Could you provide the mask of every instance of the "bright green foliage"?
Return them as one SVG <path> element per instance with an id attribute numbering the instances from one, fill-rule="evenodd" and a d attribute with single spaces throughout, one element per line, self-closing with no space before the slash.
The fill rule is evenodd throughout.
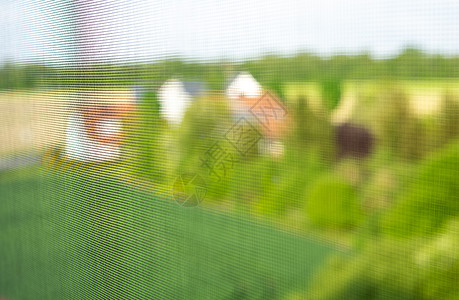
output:
<path id="1" fill-rule="evenodd" d="M 264 181 L 271 171 L 271 161 L 261 156 L 253 156 L 249 158 L 255 151 L 249 152 L 247 156 L 242 156 L 226 139 L 220 139 L 218 144 L 224 152 L 221 153 L 221 159 L 211 171 L 205 166 L 199 169 L 207 175 L 208 182 L 207 189 L 208 201 L 220 201 L 230 199 L 230 201 L 237 204 L 239 208 L 246 207 L 252 203 L 253 199 L 257 198 L 264 189 Z"/>
<path id="2" fill-rule="evenodd" d="M 279 170 L 279 164 L 273 161 L 268 157 L 261 156 L 252 160 L 241 161 L 237 163 L 229 179 L 228 186 L 229 189 L 228 198 L 235 202 L 239 208 L 247 208 L 254 204 L 256 199 L 262 196 L 264 192 L 268 189 Z"/>
<path id="3" fill-rule="evenodd" d="M 327 175 L 318 179 L 311 188 L 306 201 L 306 212 L 307 216 L 312 223 L 319 226 L 328 227 L 338 227 L 342 228 L 351 227 L 359 223 L 362 217 L 357 198 L 356 192 L 353 186 L 346 181 L 336 176 Z"/>
<path id="4" fill-rule="evenodd" d="M 381 225 L 383 230 L 388 233 L 395 235 L 429 234 L 437 231 L 448 218 L 459 215 L 459 143 L 455 142 L 424 161 L 420 165 L 416 177 L 412 179 L 408 186 L 395 200 L 396 206 L 384 217 Z"/>
<path id="5" fill-rule="evenodd" d="M 361 299 L 375 300 L 390 299 L 410 300 L 419 299 L 444 299 L 455 300 L 459 299 L 459 285 L 457 285 L 457 279 L 459 275 L 459 254 L 457 250 L 459 246 L 459 220 L 457 219 L 449 224 L 441 233 L 429 239 L 405 239 L 401 240 L 385 239 L 378 241 L 372 240 L 362 252 L 352 256 L 338 256 L 331 259 L 322 271 L 316 277 L 311 289 L 300 295 L 307 299 L 322 300 Z"/>
<path id="6" fill-rule="evenodd" d="M 266 84 L 263 85 L 269 89 L 269 90 L 273 92 L 279 97 L 282 99 L 284 99 L 285 95 L 284 90 L 284 82 L 278 77 L 274 77 Z"/>
<path id="7" fill-rule="evenodd" d="M 334 110 L 339 104 L 341 99 L 342 93 L 341 86 L 341 82 L 342 81 L 337 78 L 327 77 L 329 78 L 326 78 L 320 82 L 321 86 L 321 92 L 322 96 L 323 104 L 326 109 L 330 111 Z"/>
<path id="8" fill-rule="evenodd" d="M 161 140 L 161 135 L 164 128 L 164 125 L 160 115 L 160 104 L 155 93 L 149 92 L 144 95 L 138 106 L 134 120 L 129 126 L 128 139 L 127 148 L 133 148 L 131 154 L 133 157 L 131 162 L 133 165 L 134 174 L 145 180 L 162 181 L 164 173 L 163 171 L 165 167 L 163 157 L 164 156 L 163 143 Z"/>
<path id="9" fill-rule="evenodd" d="M 392 299 L 396 300 L 409 299 L 417 299 L 410 295 L 406 290 L 412 290 L 415 280 L 415 275 L 410 273 L 412 264 L 409 263 L 410 259 L 404 248 L 408 246 L 400 243 L 388 242 L 384 244 L 375 243 L 368 249 L 358 255 L 350 257 L 342 256 L 337 256 L 330 260 L 319 274 L 317 274 L 310 290 L 303 295 L 308 299 L 323 300 L 358 299 L 375 300 Z"/>
<path id="10" fill-rule="evenodd" d="M 422 294 L 429 299 L 459 299 L 459 285 L 456 283 L 459 276 L 459 219 L 455 218 L 447 223 L 445 227 L 440 233 L 416 250 L 415 259 L 417 264 L 421 267 L 424 274 L 422 289 Z"/>
<path id="11" fill-rule="evenodd" d="M 257 213 L 269 216 L 282 216 L 289 208 L 297 209 L 303 206 L 304 200 L 304 194 L 307 193 L 308 188 L 317 176 L 326 170 L 326 165 L 321 163 L 320 156 L 317 151 L 303 150 L 302 152 L 292 151 L 296 149 L 286 149 L 285 158 L 281 161 L 271 161 L 270 166 L 259 170 L 261 176 L 259 176 L 263 184 L 260 196 L 255 204 L 255 209 Z"/>
<path id="12" fill-rule="evenodd" d="M 221 99 L 213 99 L 209 97 L 194 100 L 188 108 L 185 114 L 181 124 L 176 134 L 177 138 L 177 148 L 179 152 L 179 160 L 177 170 L 177 174 L 185 173 L 200 173 L 198 172 L 210 173 L 206 167 L 202 168 L 203 163 L 214 150 L 219 154 L 225 153 L 231 148 L 225 141 L 225 134 L 229 128 L 230 117 L 226 102 Z M 223 148 L 224 152 L 217 151 L 220 147 Z"/>

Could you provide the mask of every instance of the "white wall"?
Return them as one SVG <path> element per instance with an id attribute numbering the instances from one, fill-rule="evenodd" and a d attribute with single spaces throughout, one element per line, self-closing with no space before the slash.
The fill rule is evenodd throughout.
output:
<path id="1" fill-rule="evenodd" d="M 246 103 L 239 98 L 243 95 L 247 97 L 258 97 L 262 95 L 263 91 L 261 86 L 255 79 L 252 75 L 246 72 L 241 72 L 230 84 L 227 88 L 226 95 L 229 100 L 231 109 L 234 118 L 238 119 L 243 117 L 251 120 L 252 116 Z"/>
<path id="2" fill-rule="evenodd" d="M 230 84 L 227 88 L 226 93 L 227 97 L 231 100 L 237 100 L 242 95 L 249 97 L 257 96 L 261 96 L 263 91 L 261 86 L 255 79 L 252 75 L 246 72 L 241 72 Z"/>
<path id="3" fill-rule="evenodd" d="M 161 113 L 166 120 L 171 124 L 175 125 L 179 125 L 187 108 L 191 101 L 191 97 L 185 92 L 183 84 L 179 79 L 170 79 L 164 83 L 161 87 L 158 92 L 158 97 L 161 104 Z"/>
<path id="4" fill-rule="evenodd" d="M 68 159 L 82 161 L 109 161 L 118 159 L 120 154 L 120 145 L 114 144 L 101 143 L 89 138 L 84 128 L 83 119 L 80 113 L 74 113 L 69 116 L 66 136 L 65 157 Z M 114 120 L 109 119 L 103 120 L 98 124 L 96 129 L 99 134 L 108 137 L 119 134 L 121 130 L 121 121 L 113 119 Z"/>

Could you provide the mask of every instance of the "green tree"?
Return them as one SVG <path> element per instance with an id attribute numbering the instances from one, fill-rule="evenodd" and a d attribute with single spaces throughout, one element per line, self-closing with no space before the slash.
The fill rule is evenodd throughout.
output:
<path id="1" fill-rule="evenodd" d="M 322 99 L 324 108 L 330 111 L 334 110 L 339 104 L 342 96 L 341 81 L 338 77 L 331 76 L 327 76 L 320 81 Z"/>
<path id="2" fill-rule="evenodd" d="M 229 128 L 229 120 L 230 122 L 229 112 L 225 102 L 222 97 L 218 97 L 206 96 L 206 97 L 194 100 L 187 109 L 183 119 L 177 131 L 177 135 L 179 154 L 178 173 L 189 172 L 194 173 L 202 170 L 202 161 L 206 156 L 208 151 L 213 147 L 216 142 L 222 142 L 217 147 L 223 147 L 225 141 L 224 137 L 226 132 Z"/>
<path id="3" fill-rule="evenodd" d="M 130 137 L 128 146 L 133 149 L 133 157 L 132 162 L 135 175 L 147 180 L 155 181 L 159 181 L 163 180 L 164 170 L 164 155 L 163 144 L 161 140 L 161 135 L 164 128 L 164 123 L 160 115 L 160 105 L 157 96 L 154 92 L 147 92 L 138 105 L 137 114 L 135 120 L 132 124 L 132 133 L 129 133 Z"/>
<path id="4" fill-rule="evenodd" d="M 311 149 L 318 150 L 322 155 L 321 159 L 329 163 L 333 161 L 335 156 L 334 131 L 333 125 L 329 119 L 329 114 L 325 113 L 322 111 L 313 112 L 310 107 L 306 98 L 301 96 L 300 96 L 297 101 L 293 110 L 294 129 L 291 137 L 288 142 L 289 146 L 295 148 L 300 151 L 311 150 Z"/>

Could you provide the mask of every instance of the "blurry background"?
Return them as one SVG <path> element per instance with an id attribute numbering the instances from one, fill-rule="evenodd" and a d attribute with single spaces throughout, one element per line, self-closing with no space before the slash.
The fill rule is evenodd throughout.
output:
<path id="1" fill-rule="evenodd" d="M 223 299 L 459 299 L 459 55 L 459 4 L 454 1 L 322 1 L 318 3 L 299 1 L 234 1 L 230 3 L 175 1 L 0 1 L 0 297 L 11 299 L 124 298 Z"/>

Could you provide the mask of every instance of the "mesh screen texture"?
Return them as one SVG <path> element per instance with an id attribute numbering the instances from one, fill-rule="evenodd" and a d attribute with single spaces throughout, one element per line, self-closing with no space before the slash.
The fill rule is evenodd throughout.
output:
<path id="1" fill-rule="evenodd" d="M 459 4 L 453 1 L 347 1 L 327 0 L 317 3 L 298 1 L 156 1 L 98 0 L 50 1 L 0 0 L 0 300 L 42 299 L 459 299 L 459 42 L 455 36 L 458 30 Z"/>

